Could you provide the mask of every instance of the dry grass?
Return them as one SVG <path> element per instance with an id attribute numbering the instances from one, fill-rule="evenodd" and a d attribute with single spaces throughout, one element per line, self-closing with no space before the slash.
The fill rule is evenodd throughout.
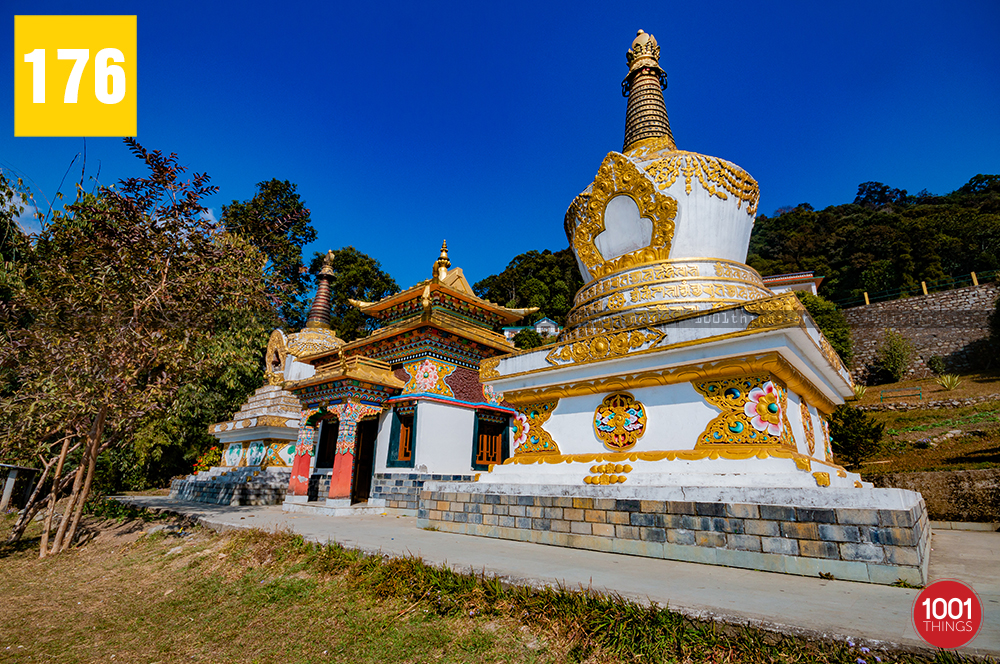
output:
<path id="1" fill-rule="evenodd" d="M 949 391 L 937 384 L 935 376 L 914 380 L 909 380 L 891 384 L 869 386 L 863 399 L 852 403 L 856 405 L 876 405 L 880 403 L 882 391 L 904 388 L 910 389 L 918 387 L 922 390 L 922 402 L 959 399 L 1000 394 L 1000 373 L 993 371 L 981 371 L 961 375 L 961 383 L 956 389 Z M 883 403 L 922 403 L 919 397 L 898 397 L 887 393 Z"/>
<path id="2" fill-rule="evenodd" d="M 757 630 L 693 622 L 665 609 L 640 605 L 617 598 L 560 590 L 502 586 L 498 581 L 430 567 L 415 559 L 386 559 L 328 546 L 314 546 L 291 534 L 246 531 L 224 536 L 197 528 L 144 535 L 151 523 L 108 520 L 88 523 L 96 536 L 84 546 L 56 557 L 39 561 L 34 541 L 0 549 L 0 654 L 5 662 L 377 662 L 381 664 L 427 662 L 674 662 L 683 663 L 818 662 L 854 664 L 861 650 L 844 644 L 809 641 Z M 927 662 L 917 656 L 882 652 L 882 662 Z M 938 664 L 966 661 L 943 653 L 933 660 Z M 14 519 L 0 516 L 0 538 Z"/>

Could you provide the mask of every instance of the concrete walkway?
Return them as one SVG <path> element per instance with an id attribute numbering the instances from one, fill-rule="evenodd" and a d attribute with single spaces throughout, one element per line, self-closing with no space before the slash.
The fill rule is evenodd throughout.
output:
<path id="1" fill-rule="evenodd" d="M 689 616 L 757 626 L 782 632 L 844 640 L 850 638 L 910 649 L 927 648 L 911 626 L 911 609 L 918 590 L 628 556 L 416 529 L 415 518 L 390 516 L 328 517 L 283 512 L 280 507 L 235 507 L 176 501 L 163 497 L 131 496 L 123 499 L 136 505 L 185 514 L 218 531 L 237 528 L 288 529 L 314 542 L 337 542 L 346 547 L 387 554 L 420 556 L 426 563 L 498 575 L 512 581 L 534 585 L 560 583 L 569 588 L 588 587 L 662 605 Z M 930 578 L 955 578 L 972 586 L 983 603 L 985 623 L 974 641 L 962 652 L 1000 657 L 1000 532 L 933 531 Z"/>

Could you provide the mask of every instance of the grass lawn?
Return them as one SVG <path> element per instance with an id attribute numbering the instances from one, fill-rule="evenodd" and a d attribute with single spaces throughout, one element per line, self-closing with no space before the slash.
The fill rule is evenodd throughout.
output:
<path id="1" fill-rule="evenodd" d="M 860 648 L 781 636 L 760 630 L 693 622 L 659 607 L 645 607 L 621 599 L 561 590 L 505 587 L 494 581 L 429 567 L 413 559 L 390 559 L 304 543 L 298 536 L 250 531 L 222 535 L 196 527 L 173 533 L 144 534 L 153 524 L 133 518 L 93 520 L 86 522 L 94 538 L 67 553 L 43 560 L 37 559 L 38 524 L 32 525 L 23 544 L 0 547 L 0 660 L 7 662 L 382 662 L 676 662 L 680 663 L 829 662 L 856 664 Z M 907 654 L 879 652 L 882 662 L 932 661 Z M 14 515 L 0 517 L 0 538 L 6 537 Z M 946 653 L 933 660 L 939 664 L 967 661 Z"/>

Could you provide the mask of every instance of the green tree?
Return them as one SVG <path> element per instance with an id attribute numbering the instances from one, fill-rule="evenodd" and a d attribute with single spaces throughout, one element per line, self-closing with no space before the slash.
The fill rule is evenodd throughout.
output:
<path id="1" fill-rule="evenodd" d="M 797 291 L 796 295 L 815 322 L 818 327 L 845 364 L 849 364 L 852 353 L 852 341 L 850 327 L 842 311 L 836 305 L 821 297 L 808 292 Z"/>
<path id="2" fill-rule="evenodd" d="M 375 302 L 396 293 L 400 290 L 394 279 L 382 270 L 380 263 L 352 246 L 350 246 L 334 251 L 331 312 L 331 326 L 343 340 L 350 341 L 363 337 L 379 327 L 378 320 L 361 312 L 348 301 L 352 299 L 360 301 Z M 322 267 L 325 255 L 316 252 L 312 260 L 310 270 L 311 274 L 316 275 Z"/>
<path id="3" fill-rule="evenodd" d="M 267 255 L 266 273 L 283 295 L 279 312 L 288 329 L 299 329 L 304 326 L 309 304 L 306 298 L 310 285 L 302 254 L 302 246 L 316 240 L 317 234 L 311 224 L 310 213 L 296 192 L 297 186 L 287 180 L 273 179 L 258 183 L 256 194 L 248 201 L 234 201 L 222 207 L 221 222 L 228 232 L 241 237 Z"/>
<path id="4" fill-rule="evenodd" d="M 831 416 L 830 425 L 831 447 L 835 458 L 852 467 L 857 467 L 865 460 L 872 457 L 883 449 L 884 425 L 877 422 L 872 416 L 853 406 L 845 404 L 838 407 Z"/>
<path id="5" fill-rule="evenodd" d="M 216 191 L 205 174 L 195 174 L 188 182 L 180 179 L 185 170 L 175 155 L 149 151 L 128 137 L 127 146 L 150 170 L 146 178 L 129 178 L 112 187 L 100 187 L 95 194 L 82 194 L 43 227 L 29 253 L 18 261 L 23 277 L 2 312 L 0 364 L 14 376 L 11 386 L 0 396 L 0 460 L 24 464 L 41 461 L 51 489 L 44 498 L 37 490 L 10 534 L 15 541 L 43 502 L 49 504 L 40 547 L 42 554 L 59 552 L 71 545 L 102 454 L 131 445 L 137 428 L 150 416 L 168 409 L 181 386 L 224 371 L 230 356 L 211 352 L 213 335 L 224 325 L 250 317 L 268 317 L 277 298 L 263 272 L 265 256 L 240 237 L 229 234 L 208 216 L 200 200 Z M 68 490 L 69 502 L 50 549 L 48 544 L 55 501 Z"/>
<path id="6" fill-rule="evenodd" d="M 894 330 L 886 329 L 876 349 L 875 356 L 870 373 L 878 383 L 892 383 L 901 381 L 908 370 L 914 356 L 914 349 L 911 343 L 901 334 Z"/>
<path id="7" fill-rule="evenodd" d="M 513 342 L 516 348 L 526 350 L 536 348 L 543 344 L 543 338 L 532 328 L 528 327 L 517 332 L 513 338 Z"/>
<path id="8" fill-rule="evenodd" d="M 539 307 L 539 311 L 526 317 L 522 324 L 530 324 L 546 316 L 564 326 L 566 317 L 572 306 L 574 294 L 584 285 L 573 253 L 568 248 L 555 252 L 545 250 L 541 252 L 533 250 L 516 256 L 500 274 L 488 276 L 472 286 L 479 297 L 513 308 Z"/>

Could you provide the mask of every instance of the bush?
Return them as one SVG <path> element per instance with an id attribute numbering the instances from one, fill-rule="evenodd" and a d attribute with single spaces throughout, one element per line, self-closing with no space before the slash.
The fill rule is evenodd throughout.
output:
<path id="1" fill-rule="evenodd" d="M 222 453 L 217 446 L 213 446 L 196 460 L 193 470 L 196 473 L 201 471 L 208 470 L 213 467 L 221 465 L 222 457 Z"/>
<path id="2" fill-rule="evenodd" d="M 518 349 L 532 349 L 541 346 L 543 343 L 542 337 L 532 328 L 525 328 L 517 333 L 512 340 Z"/>
<path id="3" fill-rule="evenodd" d="M 959 376 L 955 374 L 945 374 L 936 378 L 936 383 L 946 391 L 951 391 L 957 388 L 961 382 L 961 380 Z"/>
<path id="4" fill-rule="evenodd" d="M 911 363 L 914 353 L 913 345 L 901 334 L 893 330 L 886 329 L 876 351 L 873 367 L 873 373 L 877 383 L 890 383 L 899 382 L 905 375 Z"/>
<path id="5" fill-rule="evenodd" d="M 831 446 L 835 457 L 850 466 L 857 467 L 863 461 L 882 451 L 885 425 L 877 422 L 872 416 L 857 408 L 845 404 L 838 407 L 831 416 L 830 425 Z"/>
<path id="6" fill-rule="evenodd" d="M 796 291 L 796 295 L 815 322 L 821 332 L 846 365 L 850 362 L 852 351 L 852 339 L 849 325 L 841 309 L 833 303 L 823 298 L 807 292 Z"/>
<path id="7" fill-rule="evenodd" d="M 939 356 L 934 355 L 930 357 L 926 362 L 928 369 L 936 375 L 940 376 L 946 372 L 946 366 L 944 360 Z"/>

